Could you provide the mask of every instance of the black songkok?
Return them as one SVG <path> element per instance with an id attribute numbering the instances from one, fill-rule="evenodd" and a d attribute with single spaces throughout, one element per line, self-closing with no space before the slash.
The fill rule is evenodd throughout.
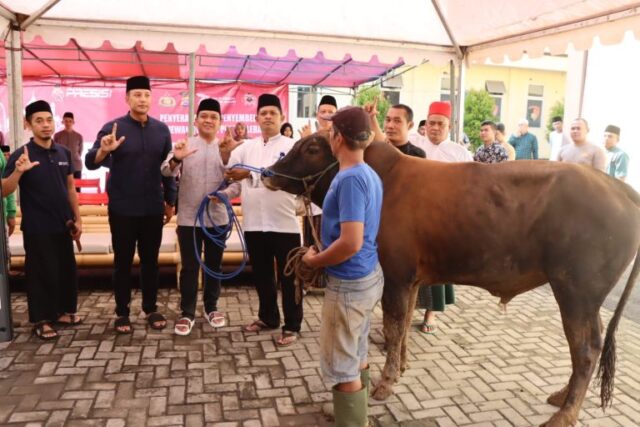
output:
<path id="1" fill-rule="evenodd" d="M 219 102 L 216 100 L 211 98 L 207 98 L 202 100 L 199 105 L 196 114 L 197 114 L 201 111 L 213 111 L 217 112 L 221 115 L 221 108 Z"/>
<path id="2" fill-rule="evenodd" d="M 321 105 L 331 105 L 337 108 L 337 104 L 336 100 L 333 96 L 329 95 L 324 95 L 321 99 L 319 103 L 319 107 Z"/>
<path id="3" fill-rule="evenodd" d="M 263 94 L 259 96 L 258 101 L 258 105 L 257 109 L 258 113 L 259 111 L 262 107 L 270 106 L 276 106 L 281 113 L 282 109 L 281 104 L 279 99 L 276 95 L 270 94 Z"/>
<path id="4" fill-rule="evenodd" d="M 51 107 L 46 101 L 42 100 L 38 100 L 26 106 L 25 111 L 25 116 L 28 121 L 34 113 L 41 112 L 47 112 L 52 113 Z"/>
<path id="5" fill-rule="evenodd" d="M 126 90 L 127 94 L 130 90 L 141 89 L 151 90 L 150 83 L 149 79 L 145 76 L 135 76 L 130 78 L 126 82 Z"/>

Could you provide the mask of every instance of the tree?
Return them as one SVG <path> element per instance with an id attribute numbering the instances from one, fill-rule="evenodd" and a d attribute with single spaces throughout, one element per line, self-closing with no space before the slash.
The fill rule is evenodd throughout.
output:
<path id="1" fill-rule="evenodd" d="M 384 129 L 384 119 L 388 110 L 390 107 L 390 102 L 384 95 L 378 86 L 368 86 L 370 87 L 360 88 L 356 96 L 356 105 L 363 106 L 368 103 L 372 103 L 377 95 L 378 99 L 377 110 L 378 110 L 377 119 L 381 129 Z"/>
<path id="2" fill-rule="evenodd" d="M 494 101 L 486 90 L 471 90 L 466 94 L 465 101 L 464 126 L 464 131 L 470 140 L 474 151 L 482 145 L 479 134 L 481 122 L 488 120 L 497 120 L 493 114 L 494 108 Z"/>

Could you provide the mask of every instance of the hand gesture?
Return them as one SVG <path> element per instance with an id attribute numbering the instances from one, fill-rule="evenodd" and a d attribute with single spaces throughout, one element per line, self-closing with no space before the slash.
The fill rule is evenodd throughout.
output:
<path id="1" fill-rule="evenodd" d="M 302 127 L 302 128 L 298 130 L 299 133 L 301 138 L 302 138 L 312 135 L 311 123 L 310 119 L 309 122 Z"/>
<path id="2" fill-rule="evenodd" d="M 369 115 L 370 119 L 377 119 L 378 109 L 377 111 L 378 101 L 378 97 L 377 95 L 372 103 L 366 103 L 363 107 L 364 111 Z"/>
<path id="3" fill-rule="evenodd" d="M 236 142 L 233 138 L 231 131 L 229 127 L 227 127 L 224 135 L 222 140 L 221 140 L 219 144 L 221 152 L 228 153 L 232 151 L 235 147 L 236 146 Z"/>
<path id="4" fill-rule="evenodd" d="M 163 225 L 169 223 L 175 212 L 175 207 L 165 202 L 164 205 L 164 212 Z"/>
<path id="5" fill-rule="evenodd" d="M 15 164 L 16 169 L 19 173 L 23 173 L 29 171 L 34 167 L 39 165 L 39 161 L 33 162 L 30 161 L 27 147 L 25 146 L 22 154 L 17 160 Z"/>
<path id="6" fill-rule="evenodd" d="M 174 158 L 178 161 L 180 161 L 196 152 L 199 149 L 190 149 L 189 145 L 187 140 L 183 140 L 178 142 L 174 146 L 173 150 Z"/>
<path id="7" fill-rule="evenodd" d="M 100 142 L 100 148 L 105 152 L 112 152 L 116 150 L 124 141 L 126 137 L 123 136 L 116 140 L 117 123 L 114 121 L 111 133 L 103 136 Z"/>

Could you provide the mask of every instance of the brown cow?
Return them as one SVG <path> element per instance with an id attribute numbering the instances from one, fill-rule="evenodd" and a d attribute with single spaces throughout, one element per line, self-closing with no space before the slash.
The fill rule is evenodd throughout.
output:
<path id="1" fill-rule="evenodd" d="M 568 385 L 549 397 L 548 402 L 561 408 L 545 425 L 550 426 L 569 426 L 575 423 L 598 357 L 602 349 L 602 324 L 598 309 L 631 261 L 636 260 L 627 284 L 607 330 L 598 374 L 602 382 L 601 397 L 603 407 L 610 405 L 615 365 L 615 332 L 624 307 L 640 269 L 640 195 L 627 185 L 589 167 L 541 161 L 522 161 L 491 165 L 472 163 L 442 163 L 406 156 L 386 143 L 372 143 L 365 152 L 365 160 L 382 178 L 384 190 L 381 224 L 378 236 L 379 257 L 386 278 L 382 301 L 384 333 L 388 353 L 381 379 L 372 395 L 375 399 L 386 399 L 392 392 L 392 386 L 406 366 L 407 337 L 418 288 L 422 284 L 456 283 L 480 287 L 499 297 L 503 303 L 528 290 L 549 283 L 560 308 L 563 325 L 570 349 L 573 370 Z M 263 181 L 269 188 L 280 189 L 296 194 L 309 193 L 316 204 L 321 205 L 331 179 L 337 172 L 326 134 L 316 133 L 297 142 L 291 151 L 263 174 Z"/>

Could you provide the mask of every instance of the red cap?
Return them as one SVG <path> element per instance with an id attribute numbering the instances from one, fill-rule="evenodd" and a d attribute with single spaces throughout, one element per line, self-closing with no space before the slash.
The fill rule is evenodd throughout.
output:
<path id="1" fill-rule="evenodd" d="M 445 116 L 450 119 L 451 117 L 451 106 L 449 102 L 444 102 L 438 101 L 430 104 L 429 110 L 428 112 L 428 116 L 435 114 Z"/>

